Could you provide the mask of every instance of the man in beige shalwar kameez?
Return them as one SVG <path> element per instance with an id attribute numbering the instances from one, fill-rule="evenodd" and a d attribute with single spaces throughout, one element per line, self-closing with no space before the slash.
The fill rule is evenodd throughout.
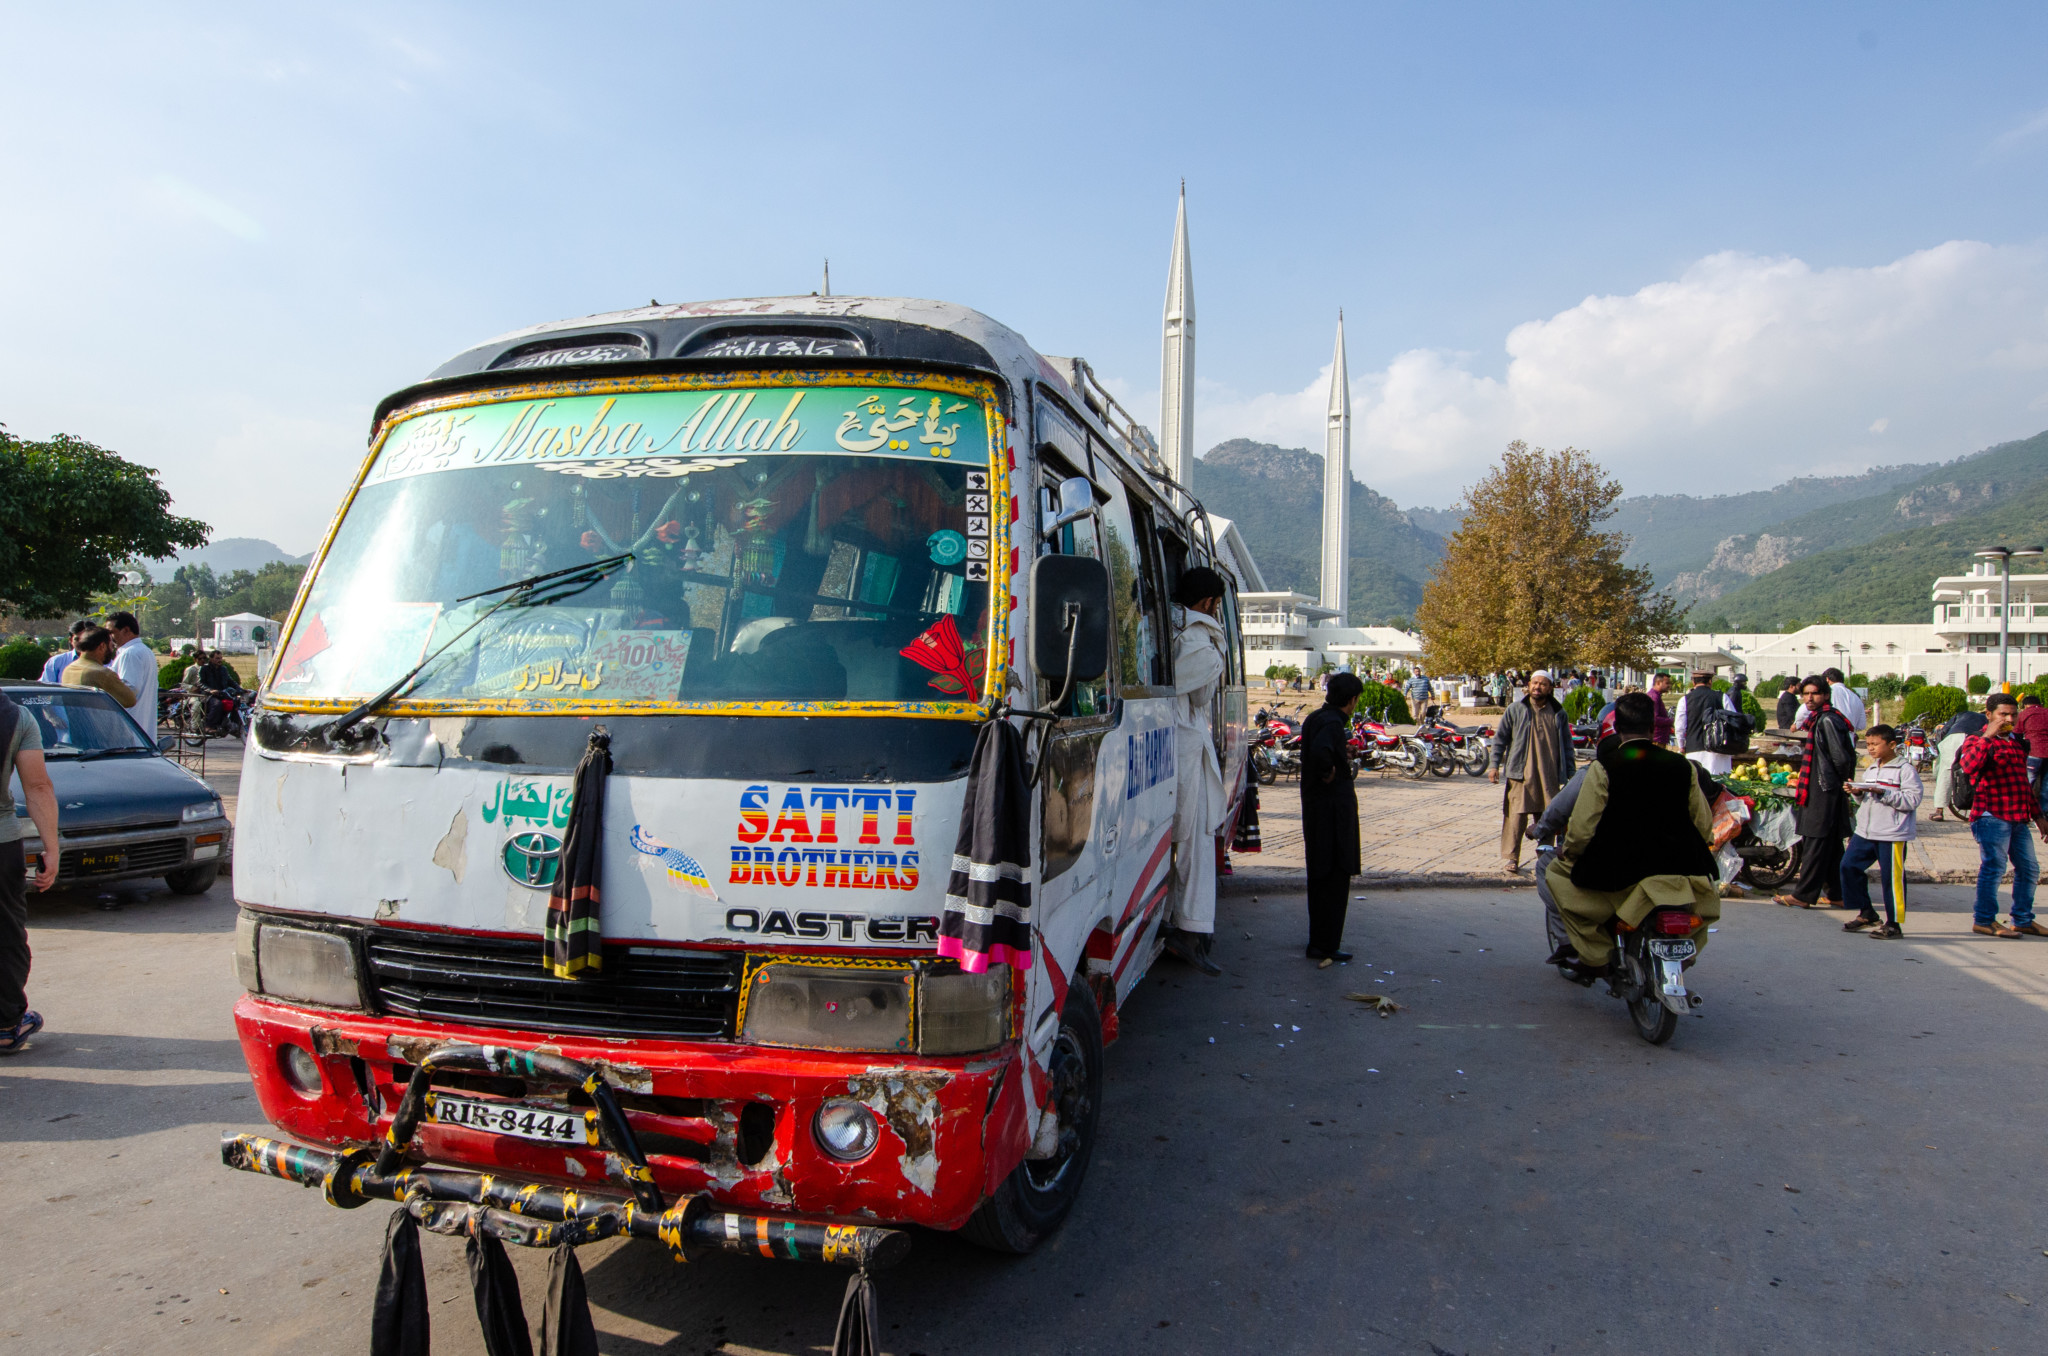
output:
<path id="1" fill-rule="evenodd" d="M 1498 785 L 1504 769 L 1508 780 L 1503 800 L 1503 821 L 1500 850 L 1505 872 L 1520 872 L 1519 853 L 1529 826 L 1570 780 L 1576 767 L 1570 720 L 1552 694 L 1554 687 L 1550 673 L 1539 669 L 1530 675 L 1527 694 L 1508 708 L 1493 739 L 1490 779 Z"/>

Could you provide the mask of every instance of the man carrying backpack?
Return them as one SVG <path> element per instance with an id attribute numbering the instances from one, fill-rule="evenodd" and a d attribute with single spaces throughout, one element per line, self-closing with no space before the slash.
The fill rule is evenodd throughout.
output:
<path id="1" fill-rule="evenodd" d="M 1966 738 L 1956 758 L 1953 776 L 1969 788 L 1968 807 L 1972 835 L 1980 849 L 1973 933 L 2008 940 L 2027 935 L 2048 937 L 2048 927 L 2035 922 L 2033 904 L 2040 868 L 2029 828 L 2038 806 L 2027 772 L 2027 744 L 2012 731 L 2018 706 L 2012 694 L 1994 693 L 1986 701 L 1984 732 Z M 2013 870 L 2011 925 L 1997 922 L 1997 889 L 2009 859 Z"/>
<path id="2" fill-rule="evenodd" d="M 1709 714 L 1716 711 L 1743 715 L 1733 694 L 1717 693 L 1711 686 L 1714 676 L 1711 671 L 1696 671 L 1691 674 L 1692 686 L 1680 703 L 1679 725 L 1685 756 L 1716 776 L 1726 776 L 1732 769 L 1732 754 L 1741 750 L 1723 747 L 1735 741 L 1724 719 L 1715 719 L 1710 730 Z"/>

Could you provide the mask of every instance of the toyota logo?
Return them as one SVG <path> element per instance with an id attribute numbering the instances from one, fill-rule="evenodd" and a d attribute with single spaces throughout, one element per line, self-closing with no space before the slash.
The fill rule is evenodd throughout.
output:
<path id="1" fill-rule="evenodd" d="M 532 831 L 515 835 L 506 842 L 500 857 L 506 874 L 516 883 L 528 888 L 543 889 L 552 885 L 559 876 L 562 840 L 548 833 Z"/>

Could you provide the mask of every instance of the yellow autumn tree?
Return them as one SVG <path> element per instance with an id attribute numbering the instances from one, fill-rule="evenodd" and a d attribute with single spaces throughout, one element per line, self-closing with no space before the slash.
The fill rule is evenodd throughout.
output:
<path id="1" fill-rule="evenodd" d="M 1681 606 L 1656 587 L 1650 571 L 1622 563 L 1629 540 L 1624 533 L 1601 530 L 1623 488 L 1586 454 L 1572 447 L 1553 452 L 1517 441 L 1508 446 L 1499 463 L 1468 491 L 1461 505 L 1463 521 L 1426 586 L 1415 620 L 1424 641 L 1426 663 L 1433 672 L 1481 674 L 1500 670 L 1565 666 L 1650 668 L 1654 651 L 1669 646 L 1680 629 Z"/>

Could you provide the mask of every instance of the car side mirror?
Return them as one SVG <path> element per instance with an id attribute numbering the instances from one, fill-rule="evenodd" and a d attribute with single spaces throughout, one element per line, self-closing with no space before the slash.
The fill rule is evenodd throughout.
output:
<path id="1" fill-rule="evenodd" d="M 1056 490 L 1041 491 L 1041 535 L 1049 535 L 1061 527 L 1094 513 L 1095 505 L 1092 483 L 1086 477 L 1073 477 L 1062 481 Z"/>
<path id="2" fill-rule="evenodd" d="M 1109 621 L 1107 570 L 1099 560 L 1080 556 L 1047 555 L 1033 561 L 1028 646 L 1038 675 L 1056 682 L 1088 682 L 1100 677 L 1107 668 Z"/>
<path id="3" fill-rule="evenodd" d="M 159 753 L 169 755 L 176 749 L 176 736 L 163 735 L 158 737 L 156 742 Z"/>

